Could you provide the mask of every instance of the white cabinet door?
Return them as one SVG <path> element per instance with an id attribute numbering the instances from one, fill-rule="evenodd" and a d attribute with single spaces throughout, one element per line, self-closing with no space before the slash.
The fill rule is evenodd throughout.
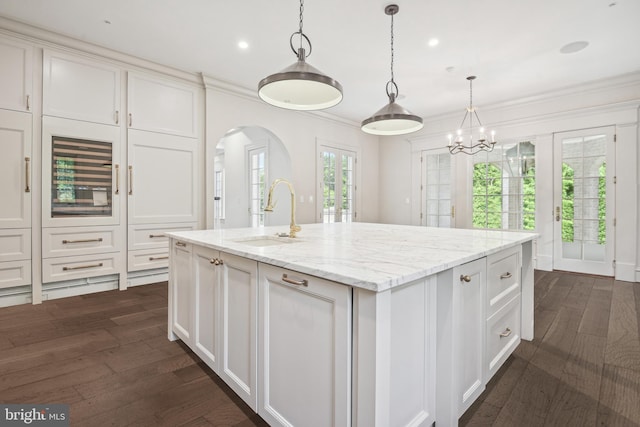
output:
<path id="1" fill-rule="evenodd" d="M 33 48 L 29 45 L 4 37 L 0 39 L 0 67 L 0 108 L 21 111 L 30 111 L 33 103 L 32 94 L 32 64 Z"/>
<path id="2" fill-rule="evenodd" d="M 193 351 L 212 369 L 218 373 L 219 348 L 218 339 L 220 326 L 220 299 L 221 295 L 220 284 L 220 253 L 216 250 L 195 246 L 193 251 L 194 285 L 194 310 L 195 322 L 193 330 Z"/>
<path id="3" fill-rule="evenodd" d="M 222 343 L 222 353 L 221 364 L 218 374 L 253 410 L 257 412 L 257 295 L 258 265 L 255 261 L 222 252 L 221 257 L 223 295 L 221 335 Z"/>
<path id="4" fill-rule="evenodd" d="M 43 58 L 43 114 L 92 122 L 113 125 L 118 125 L 121 119 L 120 114 L 121 97 L 120 90 L 121 70 L 109 64 L 70 54 L 45 50 Z"/>
<path id="5" fill-rule="evenodd" d="M 128 151 L 128 212 L 129 224 L 145 224 L 198 222 L 197 203 L 199 195 L 197 151 L 198 147 L 198 139 L 134 130 L 129 130 Z"/>
<path id="6" fill-rule="evenodd" d="M 271 425 L 296 426 L 350 426 L 351 394 L 350 390 L 351 364 L 351 287 L 264 264 L 259 264 L 259 273 L 259 376 L 258 381 L 260 385 L 258 414 Z"/>
<path id="7" fill-rule="evenodd" d="M 462 415 L 484 390 L 483 360 L 485 351 L 485 328 L 486 258 L 478 260 L 453 268 L 453 300 L 454 320 L 453 329 L 454 333 L 453 350 L 455 359 L 453 375 L 457 389 L 458 416 Z"/>
<path id="8" fill-rule="evenodd" d="M 169 281 L 169 288 L 170 292 L 169 299 L 168 315 L 169 319 L 169 336 L 173 332 L 188 345 L 192 347 L 192 327 L 194 322 L 193 303 L 193 291 L 191 256 L 192 246 L 190 244 L 173 239 L 171 239 L 171 259 Z"/>
<path id="9" fill-rule="evenodd" d="M 27 228 L 31 226 L 31 190 L 32 186 L 31 171 L 32 123 L 32 115 L 28 113 L 22 113 L 4 110 L 0 110 L 0 184 L 0 228 Z"/>
<path id="10" fill-rule="evenodd" d="M 130 129 L 137 129 L 190 137 L 198 137 L 197 118 L 198 105 L 200 96 L 198 88 L 170 80 L 134 73 L 128 73 L 128 125 Z"/>

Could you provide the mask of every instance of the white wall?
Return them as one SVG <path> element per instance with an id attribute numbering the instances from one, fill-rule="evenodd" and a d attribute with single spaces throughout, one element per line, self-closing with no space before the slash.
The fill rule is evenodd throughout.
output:
<path id="1" fill-rule="evenodd" d="M 537 203 L 536 230 L 540 235 L 537 244 L 537 268 L 548 270 L 552 268 L 553 254 L 553 134 L 559 132 L 612 125 L 616 127 L 616 176 L 616 277 L 620 280 L 636 281 L 636 276 L 640 277 L 636 266 L 640 265 L 640 255 L 636 249 L 640 229 L 638 222 L 639 201 L 638 186 L 640 179 L 637 172 L 639 163 L 638 140 L 638 109 L 640 105 L 640 73 L 636 73 L 525 99 L 512 101 L 479 109 L 479 114 L 484 124 L 497 130 L 497 139 L 536 140 Z M 463 113 L 462 109 L 459 113 L 425 119 L 425 127 L 418 133 L 405 137 L 385 138 L 380 145 L 380 189 L 381 197 L 380 222 L 419 224 L 420 185 L 419 168 L 415 166 L 415 158 L 422 150 L 446 147 L 446 135 L 458 126 Z M 470 189 L 471 157 L 457 154 L 454 160 L 456 168 L 454 198 L 458 228 L 471 226 L 465 219 L 471 218 Z M 411 198 L 412 209 L 401 209 L 408 194 Z M 406 172 L 412 170 L 409 178 Z"/>
<path id="2" fill-rule="evenodd" d="M 243 126 L 259 126 L 269 130 L 282 142 L 289 152 L 292 162 L 292 177 L 297 195 L 297 221 L 301 224 L 315 222 L 315 201 L 318 196 L 316 185 L 316 140 L 320 139 L 359 148 L 361 155 L 358 165 L 361 171 L 362 183 L 358 188 L 356 204 L 360 222 L 379 222 L 378 164 L 379 166 L 378 138 L 364 133 L 355 124 L 340 121 L 322 113 L 310 113 L 285 110 L 266 104 L 258 98 L 256 93 L 240 91 L 236 88 L 228 88 L 222 83 L 205 76 L 206 94 L 206 198 L 207 212 L 212 212 L 213 204 L 211 186 L 213 182 L 213 163 L 216 143 L 231 129 Z M 207 214 L 207 228 L 212 228 L 212 215 Z M 314 202 L 309 203 L 309 196 L 313 198 Z"/>

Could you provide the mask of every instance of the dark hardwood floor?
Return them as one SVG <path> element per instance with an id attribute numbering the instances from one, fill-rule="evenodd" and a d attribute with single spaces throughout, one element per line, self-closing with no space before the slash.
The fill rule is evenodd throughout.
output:
<path id="1" fill-rule="evenodd" d="M 215 374 L 181 343 L 168 341 L 166 337 L 167 284 L 161 283 L 131 288 L 125 292 L 113 291 L 49 301 L 42 304 L 0 308 L 0 403 L 66 403 L 70 405 L 71 426 L 261 426 L 265 425 Z M 598 277 L 566 273 L 537 271 L 535 275 L 535 341 L 523 342 L 491 381 L 480 398 L 460 419 L 462 426 L 640 426 L 640 285 Z"/>
<path id="2" fill-rule="evenodd" d="M 616 281 L 610 278 L 558 272 L 535 271 L 535 336 L 532 342 L 523 342 L 487 386 L 485 391 L 459 421 L 462 426 L 640 426 L 640 284 Z"/>

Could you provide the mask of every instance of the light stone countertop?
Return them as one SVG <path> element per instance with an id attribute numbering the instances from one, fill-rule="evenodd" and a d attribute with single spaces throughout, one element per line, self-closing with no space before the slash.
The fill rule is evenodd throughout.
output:
<path id="1" fill-rule="evenodd" d="M 167 233 L 172 238 L 307 274 L 349 285 L 379 292 L 434 274 L 536 238 L 536 233 L 489 230 L 433 228 L 429 227 L 367 223 L 337 223 L 333 224 L 303 224 L 296 238 L 277 238 L 275 234 L 289 231 L 287 226 L 188 231 Z M 287 243 L 268 246 L 252 246 L 245 241 L 267 236 Z"/>

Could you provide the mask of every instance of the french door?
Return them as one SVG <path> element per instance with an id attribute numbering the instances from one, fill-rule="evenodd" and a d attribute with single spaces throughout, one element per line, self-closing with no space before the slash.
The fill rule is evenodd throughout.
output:
<path id="1" fill-rule="evenodd" d="M 355 180 L 356 152 L 321 146 L 319 172 L 320 194 L 318 198 L 320 221 L 325 223 L 344 222 L 352 222 L 356 219 L 355 202 Z"/>
<path id="2" fill-rule="evenodd" d="M 554 250 L 553 269 L 609 276 L 614 276 L 615 176 L 615 148 L 613 127 L 603 127 L 570 132 L 558 133 L 554 135 Z"/>

